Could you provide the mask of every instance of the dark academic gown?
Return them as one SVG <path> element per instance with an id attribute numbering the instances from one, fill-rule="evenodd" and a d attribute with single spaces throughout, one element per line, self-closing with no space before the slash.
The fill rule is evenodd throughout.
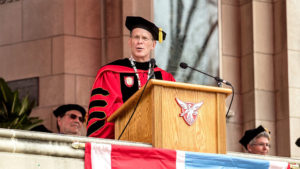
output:
<path id="1" fill-rule="evenodd" d="M 111 116 L 122 104 L 138 90 L 138 80 L 129 60 L 130 59 L 125 59 L 117 60 L 100 68 L 98 72 L 92 89 L 89 107 L 87 126 L 87 136 L 92 137 L 103 138 L 107 138 L 114 139 L 114 123 L 110 122 L 107 122 L 107 118 Z M 141 83 L 141 86 L 144 86 L 147 81 L 148 76 L 149 62 L 139 63 L 140 62 L 135 62 Z M 163 70 L 155 65 L 154 70 L 156 79 L 171 81 L 175 81 L 174 77 L 169 73 Z"/>

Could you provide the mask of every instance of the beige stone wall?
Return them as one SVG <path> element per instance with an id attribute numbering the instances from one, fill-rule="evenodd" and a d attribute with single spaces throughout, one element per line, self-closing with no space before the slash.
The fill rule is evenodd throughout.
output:
<path id="1" fill-rule="evenodd" d="M 88 108 L 89 93 L 96 73 L 102 63 L 101 58 L 101 44 L 104 38 L 101 32 L 101 1 L 64 0 L 20 0 L 0 5 L 0 20 L 1 24 L 0 29 L 0 75 L 8 81 L 34 77 L 39 77 L 39 103 L 38 107 L 34 109 L 33 116 L 39 116 L 45 120 L 45 126 L 56 132 L 56 124 L 54 116 L 52 114 L 52 110 L 61 104 L 72 103 L 76 103 Z"/>
<path id="2" fill-rule="evenodd" d="M 289 104 L 288 102 L 289 111 L 289 115 L 284 118 L 288 117 L 290 126 L 290 131 L 289 129 L 290 136 L 287 144 L 289 143 L 291 144 L 290 149 L 290 154 L 291 156 L 300 158 L 300 150 L 298 146 L 297 148 L 295 144 L 296 139 L 300 137 L 299 128 L 300 130 L 300 113 L 299 109 L 300 101 L 300 32 L 299 28 L 300 24 L 299 19 L 300 21 L 300 10 L 299 12 L 300 1 L 294 0 L 290 0 L 286 2 L 286 14 L 287 22 L 286 20 L 287 30 L 287 65 L 288 89 L 289 98 L 288 96 Z"/>
<path id="3" fill-rule="evenodd" d="M 220 52 L 221 54 L 221 77 L 231 82 L 235 89 L 235 96 L 234 101 L 232 105 L 231 111 L 235 112 L 233 116 L 227 120 L 227 151 L 242 151 L 242 147 L 238 144 L 238 140 L 241 134 L 243 128 L 242 127 L 242 102 L 241 87 L 240 83 L 241 79 L 241 44 L 240 13 L 240 7 L 238 3 L 231 1 L 221 1 L 219 9 L 221 13 L 219 20 L 221 24 L 220 28 L 221 44 Z M 229 105 L 231 95 L 227 100 L 227 105 Z"/>
<path id="4" fill-rule="evenodd" d="M 222 56 L 222 73 L 225 79 L 231 80 L 236 88 L 237 96 L 233 105 L 233 109 L 235 116 L 229 119 L 227 125 L 227 145 L 229 151 L 238 151 L 239 149 L 237 142 L 245 130 L 256 127 L 261 124 L 269 129 L 272 135 L 270 155 L 290 156 L 300 158 L 299 149 L 295 144 L 296 139 L 300 136 L 299 132 L 296 132 L 300 129 L 299 112 L 297 109 L 300 98 L 299 95 L 299 55 L 299 16 L 300 18 L 299 7 L 300 3 L 295 0 L 239 0 L 233 1 L 225 0 L 221 2 L 222 42 L 221 50 Z"/>
<path id="5" fill-rule="evenodd" d="M 256 127 L 261 124 L 272 131 L 272 140 L 271 142 L 272 148 L 270 152 L 271 155 L 276 155 L 276 123 L 275 119 L 276 115 L 275 106 L 274 69 L 274 13 L 273 11 L 274 1 L 265 1 L 247 0 L 245 1 L 221 1 L 221 10 L 222 14 L 221 18 L 222 26 L 221 34 L 222 38 L 222 73 L 225 79 L 230 79 L 235 87 L 236 95 L 233 105 L 234 117 L 229 118 L 227 125 L 227 145 L 229 151 L 242 151 L 241 147 L 238 142 L 245 130 Z"/>
<path id="6" fill-rule="evenodd" d="M 153 15 L 152 1 L 129 0 L 124 2 L 120 0 L 105 0 L 101 1 L 95 0 L 86 1 L 78 0 L 19 0 L 10 2 L 0 5 L 0 22 L 5 24 L 0 24 L 0 76 L 7 81 L 36 77 L 39 77 L 39 103 L 38 107 L 34 109 L 32 115 L 41 117 L 44 121 L 45 126 L 51 130 L 56 132 L 56 120 L 52 113 L 53 109 L 62 104 L 74 103 L 79 104 L 88 109 L 90 91 L 96 74 L 101 65 L 123 57 L 128 57 L 130 53 L 127 44 L 129 33 L 125 28 L 124 23 L 127 15 L 141 15 L 151 20 Z"/>

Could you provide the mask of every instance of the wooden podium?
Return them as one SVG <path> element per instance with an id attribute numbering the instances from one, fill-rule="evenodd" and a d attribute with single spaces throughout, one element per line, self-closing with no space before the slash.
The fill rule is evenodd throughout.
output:
<path id="1" fill-rule="evenodd" d="M 226 154 L 226 133 L 225 100 L 228 95 L 231 94 L 231 89 L 204 86 L 191 84 L 158 80 L 150 80 L 133 117 L 125 131 L 120 139 L 121 140 L 149 143 L 154 147 L 198 152 Z M 142 88 L 126 101 L 113 115 L 108 118 L 108 121 L 115 121 L 115 138 L 117 139 L 125 126 L 133 111 L 138 99 L 142 92 Z M 202 106 L 197 110 L 198 114 L 196 119 L 193 124 L 189 126 L 179 114 L 181 113 L 181 108 L 174 98 L 179 99 L 184 102 L 195 103 L 203 102 Z"/>

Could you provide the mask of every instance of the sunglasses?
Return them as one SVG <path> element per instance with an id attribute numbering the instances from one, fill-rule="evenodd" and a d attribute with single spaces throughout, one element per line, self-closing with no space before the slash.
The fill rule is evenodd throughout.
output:
<path id="1" fill-rule="evenodd" d="M 78 118 L 80 122 L 82 122 L 83 124 L 84 120 L 83 117 L 78 116 L 74 114 L 65 114 L 67 115 L 72 119 L 74 120 Z"/>
<path id="2" fill-rule="evenodd" d="M 252 144 L 256 146 L 261 146 L 261 147 L 265 146 L 270 148 L 272 146 L 268 143 L 260 143 L 256 144 Z"/>

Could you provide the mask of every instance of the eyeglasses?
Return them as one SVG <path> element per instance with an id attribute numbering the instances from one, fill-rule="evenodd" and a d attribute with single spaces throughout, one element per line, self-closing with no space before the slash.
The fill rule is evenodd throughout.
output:
<path id="1" fill-rule="evenodd" d="M 153 40 L 149 38 L 144 36 L 142 37 L 138 36 L 134 36 L 130 38 L 134 39 L 132 40 L 139 41 L 140 39 L 144 42 L 147 42 L 151 40 Z"/>
<path id="2" fill-rule="evenodd" d="M 270 148 L 272 146 L 268 143 L 260 143 L 256 144 L 252 144 L 256 146 L 261 146 L 261 147 L 265 146 Z"/>
<path id="3" fill-rule="evenodd" d="M 81 117 L 74 114 L 65 114 L 67 115 L 72 119 L 74 120 L 78 118 L 76 117 L 78 117 L 79 121 L 83 123 L 84 121 L 83 117 Z"/>

